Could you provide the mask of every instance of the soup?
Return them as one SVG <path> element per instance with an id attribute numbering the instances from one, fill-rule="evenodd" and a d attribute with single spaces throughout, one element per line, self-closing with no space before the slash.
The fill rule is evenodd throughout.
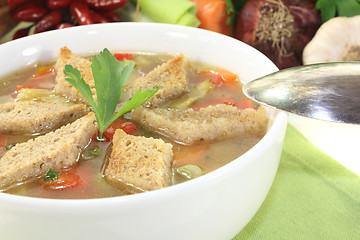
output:
<path id="1" fill-rule="evenodd" d="M 104 133 L 104 139 L 99 139 L 96 131 L 88 140 L 77 157 L 68 164 L 55 171 L 49 168 L 45 176 L 43 171 L 39 174 L 4 185 L 2 191 L 13 194 L 36 197 L 68 199 L 69 198 L 103 198 L 143 192 L 178 184 L 214 170 L 237 158 L 257 143 L 265 133 L 267 126 L 267 120 L 263 109 L 246 99 L 241 90 L 241 83 L 235 74 L 182 56 L 170 56 L 165 54 L 143 53 L 115 54 L 119 61 L 134 61 L 135 67 L 124 87 L 120 100 L 120 106 L 134 95 L 134 86 L 146 87 L 155 85 L 148 80 L 165 79 L 159 91 L 144 104 L 116 119 Z M 0 127 L 0 157 L 8 159 L 11 152 L 15 152 L 22 147 L 21 143 L 26 143 L 64 128 L 89 115 L 93 110 L 77 91 L 59 83 L 59 65 L 65 62 L 58 59 L 56 63 L 48 66 L 36 66 L 5 77 L 1 80 L 0 99 L 2 106 L 9 103 L 22 104 L 37 102 L 51 102 L 51 104 L 65 104 L 66 108 L 73 109 L 67 116 L 45 124 L 31 132 L 15 130 L 8 126 Z M 41 149 L 32 150 L 37 154 L 49 154 L 48 146 L 44 145 Z M 90 59 L 75 56 L 77 60 L 89 64 Z M 6 111 L 0 109 L 0 121 L 5 119 Z M 160 178 L 160 183 L 152 184 L 157 181 L 151 177 Z M 128 146 L 134 146 L 127 151 L 122 151 Z M 90 135 L 92 124 L 88 131 L 83 131 Z M 160 155 L 152 157 L 153 151 Z M 4 179 L 4 167 L 0 172 L 0 182 L 2 170 Z M 114 153 L 120 151 L 120 157 Z M 130 154 L 134 157 L 123 157 Z M 150 148 L 156 148 L 149 153 Z M 178 83 L 185 80 L 185 84 Z"/>

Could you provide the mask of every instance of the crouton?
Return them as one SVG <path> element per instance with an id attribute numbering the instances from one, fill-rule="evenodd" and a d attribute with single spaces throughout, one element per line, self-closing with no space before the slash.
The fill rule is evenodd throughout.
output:
<path id="1" fill-rule="evenodd" d="M 148 138 L 141 136 L 134 136 L 126 134 L 123 130 L 117 129 L 114 136 L 112 151 L 105 172 L 106 179 L 113 181 L 121 181 L 146 191 L 158 189 L 171 185 L 171 164 L 173 156 L 172 147 L 171 143 L 166 143 L 160 139 Z"/>
<path id="2" fill-rule="evenodd" d="M 44 133 L 49 132 L 71 122 L 72 122 L 88 113 L 88 108 L 83 104 L 56 103 L 32 101 L 30 99 L 29 101 L 11 102 L 0 105 L 0 132 L 7 134 L 25 134 Z"/>
<path id="3" fill-rule="evenodd" d="M 169 110 L 164 108 L 148 109 L 143 107 L 135 109 L 131 116 L 132 120 L 139 122 L 147 128 L 166 136 L 175 141 L 186 145 L 190 145 L 201 139 L 209 141 L 229 139 L 238 136 L 250 134 L 256 134 L 261 136 L 266 132 L 268 120 L 263 107 L 257 110 L 249 108 L 243 110 L 239 110 L 235 107 L 223 104 L 214 106 L 209 106 L 196 111 L 189 109 L 182 111 Z"/>
<path id="4" fill-rule="evenodd" d="M 134 80 L 131 85 L 127 86 L 126 89 L 130 91 L 132 96 L 136 91 L 140 89 L 145 90 L 151 89 L 155 87 L 161 86 L 160 90 L 153 96 L 144 104 L 147 107 L 157 107 L 162 105 L 166 103 L 170 100 L 174 99 L 188 92 L 189 90 L 188 84 L 186 79 L 185 66 L 185 58 L 183 55 L 179 55 L 161 65 L 160 65 L 150 72 L 144 76 Z"/>
<path id="5" fill-rule="evenodd" d="M 91 60 L 77 56 L 72 53 L 66 46 L 60 49 L 58 54 L 58 58 L 54 66 L 55 72 L 56 72 L 55 85 L 54 89 L 55 93 L 65 96 L 72 101 L 76 101 L 84 103 L 88 105 L 89 104 L 85 97 L 75 88 L 69 83 L 65 79 L 66 77 L 63 71 L 66 64 L 71 65 L 79 70 L 85 82 L 88 83 L 93 94 L 93 97 L 96 102 L 97 98 L 96 95 L 95 84 L 93 78 L 91 67 Z"/>
<path id="6" fill-rule="evenodd" d="M 35 179 L 38 177 L 45 175 L 49 168 L 51 168 L 56 171 L 59 171 L 76 163 L 83 148 L 87 146 L 91 138 L 97 131 L 97 127 L 95 121 L 95 114 L 91 112 L 85 116 L 68 125 L 64 126 L 57 130 L 23 143 L 18 143 L 5 154 L 0 160 L 0 189 L 8 188 L 18 183 Z"/>

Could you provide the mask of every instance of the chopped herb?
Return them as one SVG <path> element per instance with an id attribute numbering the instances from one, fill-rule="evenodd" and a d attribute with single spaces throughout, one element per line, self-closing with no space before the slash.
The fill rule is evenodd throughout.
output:
<path id="1" fill-rule="evenodd" d="M 98 146 L 92 146 L 94 147 L 90 147 L 84 150 L 84 152 L 82 154 L 82 158 L 86 160 L 89 160 L 94 158 L 100 155 L 101 152 Z"/>
<path id="2" fill-rule="evenodd" d="M 130 100 L 115 114 L 115 110 L 120 98 L 123 86 L 130 76 L 134 67 L 134 61 L 118 61 L 106 48 L 98 55 L 92 57 L 92 62 L 91 67 L 96 89 L 97 99 L 97 105 L 94 101 L 90 87 L 83 79 L 79 70 L 70 65 L 65 65 L 64 74 L 69 77 L 65 79 L 76 88 L 89 102 L 95 114 L 99 129 L 99 138 L 101 139 L 105 131 L 112 122 L 122 115 L 137 107 L 145 102 L 150 98 L 158 91 L 160 87 L 156 87 L 151 90 L 144 91 L 140 90 L 136 91 Z"/>
<path id="3" fill-rule="evenodd" d="M 204 141 L 205 139 L 204 138 L 200 138 L 200 141 Z"/>
<path id="4" fill-rule="evenodd" d="M 210 160 L 211 158 L 211 156 L 207 155 L 206 155 L 204 159 L 206 160 Z"/>
<path id="5" fill-rule="evenodd" d="M 46 174 L 43 178 L 44 181 L 48 181 L 49 180 L 53 181 L 58 178 L 59 178 L 60 175 L 53 170 L 54 169 L 49 168 L 47 173 Z"/>
<path id="6" fill-rule="evenodd" d="M 9 150 L 15 146 L 15 144 L 10 144 L 12 145 L 6 146 L 4 148 L 5 150 Z"/>

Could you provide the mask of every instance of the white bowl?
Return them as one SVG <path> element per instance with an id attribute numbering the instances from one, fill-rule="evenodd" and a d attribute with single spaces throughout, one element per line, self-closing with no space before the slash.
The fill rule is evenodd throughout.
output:
<path id="1" fill-rule="evenodd" d="M 228 164 L 212 172 L 193 180 L 163 189 L 134 195 L 101 199 L 79 200 L 58 200 L 24 197 L 0 193 L 0 227 L 1 239 L 11 240 L 16 239 L 127 239 L 201 239 L 212 240 L 231 239 L 250 221 L 263 202 L 271 186 L 278 167 L 287 121 L 287 117 L 285 113 L 268 110 L 271 126 L 263 139 L 245 154 Z M 277 70 L 274 64 L 258 51 L 239 41 L 229 37 L 208 31 L 194 28 L 163 24 L 145 23 L 113 23 L 111 24 L 100 24 L 52 31 L 35 35 L 0 45 L 0 73 L 5 75 L 25 66 L 32 65 L 38 61 L 47 62 L 55 59 L 58 51 L 62 46 L 67 46 L 77 54 L 87 54 L 107 48 L 111 50 L 130 51 L 145 51 L 174 54 L 179 53 L 236 72 L 242 80 L 248 81 Z"/>

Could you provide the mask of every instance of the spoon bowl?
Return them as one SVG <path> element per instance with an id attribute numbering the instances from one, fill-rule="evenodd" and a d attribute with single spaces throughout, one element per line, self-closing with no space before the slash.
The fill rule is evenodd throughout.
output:
<path id="1" fill-rule="evenodd" d="M 360 124 L 360 62 L 332 62 L 330 63 L 322 63 L 284 69 L 249 82 L 244 85 L 243 91 L 247 97 L 263 105 L 276 108 L 291 113 L 298 115 L 321 120 L 354 124 Z"/>

